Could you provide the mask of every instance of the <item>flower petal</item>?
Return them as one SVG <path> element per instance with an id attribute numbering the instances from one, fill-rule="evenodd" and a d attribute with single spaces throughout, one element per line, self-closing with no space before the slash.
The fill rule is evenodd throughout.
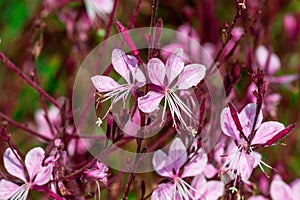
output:
<path id="1" fill-rule="evenodd" d="M 252 130 L 253 125 L 256 113 L 256 107 L 257 107 L 255 103 L 248 103 L 243 109 L 239 115 L 240 121 L 243 128 L 243 131 L 247 138 L 249 136 Z M 263 119 L 262 111 L 260 109 L 260 112 L 258 116 L 255 128 L 256 129 L 260 126 Z"/>
<path id="2" fill-rule="evenodd" d="M 205 187 L 207 182 L 203 174 L 198 174 L 200 175 L 195 176 L 192 181 L 191 186 L 198 192 L 196 193 L 195 191 L 191 191 L 192 193 L 195 197 L 195 199 L 199 199 L 204 195 L 206 187 Z"/>
<path id="3" fill-rule="evenodd" d="M 165 94 L 159 93 L 152 91 L 150 91 L 144 96 L 138 98 L 138 106 L 141 111 L 145 113 L 150 113 L 154 111 L 158 108 L 160 103 L 162 99 L 163 97 L 164 99 Z"/>
<path id="4" fill-rule="evenodd" d="M 264 122 L 258 129 L 252 141 L 252 144 L 263 144 L 265 143 L 272 138 L 278 133 L 285 128 L 283 124 L 278 122 L 272 121 L 268 121 L 270 122 Z"/>
<path id="5" fill-rule="evenodd" d="M 0 199 L 9 199 L 11 196 L 13 194 L 21 187 L 17 185 L 16 184 L 6 180 L 2 179 L 0 181 Z"/>
<path id="6" fill-rule="evenodd" d="M 224 183 L 220 181 L 208 181 L 205 186 L 206 189 L 204 194 L 202 198 L 202 199 L 209 200 L 217 200 L 223 195 L 224 189 Z"/>
<path id="7" fill-rule="evenodd" d="M 7 171 L 12 175 L 18 178 L 19 178 L 25 182 L 27 182 L 26 177 L 24 172 L 24 168 L 22 164 L 19 159 L 18 159 L 10 148 L 9 149 L 8 147 L 4 153 L 4 165 Z"/>
<path id="8" fill-rule="evenodd" d="M 111 91 L 121 86 L 116 82 L 116 81 L 111 78 L 107 76 L 97 75 L 96 75 L 92 77 L 91 80 L 95 88 L 100 92 L 106 92 Z"/>
<path id="9" fill-rule="evenodd" d="M 172 184 L 166 184 L 162 183 L 164 184 L 159 184 L 157 188 L 153 191 L 151 198 L 151 200 L 173 200 L 174 198 L 174 185 Z"/>
<path id="10" fill-rule="evenodd" d="M 140 70 L 142 69 L 136 68 L 135 73 L 134 71 L 135 75 L 135 79 L 136 81 L 135 85 L 138 89 L 139 88 L 145 85 L 146 79 L 142 71 Z"/>
<path id="11" fill-rule="evenodd" d="M 176 85 L 178 88 L 179 89 L 187 89 L 198 84 L 204 77 L 206 72 L 206 69 L 204 65 L 198 64 L 190 64 L 186 66 L 185 66 L 182 72 L 179 76 Z"/>
<path id="12" fill-rule="evenodd" d="M 159 150 L 154 153 L 152 162 L 154 170 L 160 175 L 166 177 L 172 177 L 173 173 L 172 170 L 173 169 L 169 167 L 171 163 L 170 164 L 170 160 L 164 152 L 160 150 Z"/>
<path id="13" fill-rule="evenodd" d="M 300 197 L 300 180 L 299 178 L 295 180 L 289 185 L 291 185 L 292 193 L 293 200 L 295 200 Z"/>
<path id="14" fill-rule="evenodd" d="M 230 109 L 227 107 L 225 108 L 224 108 L 221 114 L 221 116 L 220 120 L 222 132 L 226 135 L 230 137 L 239 141 L 240 139 L 239 135 L 239 131 L 238 131 L 234 121 L 231 115 Z"/>
<path id="15" fill-rule="evenodd" d="M 42 163 L 44 159 L 45 155 L 44 155 L 45 153 L 43 149 L 39 147 L 37 147 L 32 149 L 26 154 L 25 161 L 25 165 L 27 169 L 29 176 L 30 180 L 32 181 L 38 172 L 42 167 Z"/>
<path id="16" fill-rule="evenodd" d="M 271 82 L 281 84 L 287 84 L 292 82 L 300 78 L 299 77 L 297 74 L 293 74 L 291 75 L 285 75 L 277 77 L 270 77 Z"/>
<path id="17" fill-rule="evenodd" d="M 292 199 L 292 193 L 290 187 L 284 182 L 279 177 L 278 179 L 274 178 L 271 184 L 270 189 L 270 194 L 273 200 L 279 200 L 288 199 Z"/>
<path id="18" fill-rule="evenodd" d="M 175 138 L 171 144 L 169 149 L 169 153 L 168 158 L 169 156 L 170 160 L 172 163 L 170 167 L 175 170 L 177 173 L 183 165 L 187 160 L 187 155 L 186 148 L 181 139 L 177 138 Z"/>
<path id="19" fill-rule="evenodd" d="M 130 78 L 130 74 L 133 68 L 136 68 L 138 62 L 135 57 L 131 56 L 127 56 L 123 50 L 119 49 L 114 49 L 112 53 L 112 64 L 116 72 L 120 74 L 128 83 L 131 83 Z"/>
<path id="20" fill-rule="evenodd" d="M 155 84 L 164 87 L 164 82 L 166 70 L 164 63 L 159 59 L 157 58 L 152 58 L 148 63 L 148 69 L 149 77 L 153 84 Z"/>
<path id="21" fill-rule="evenodd" d="M 267 198 L 261 195 L 256 195 L 258 196 L 252 196 L 247 200 L 269 200 Z"/>
<path id="22" fill-rule="evenodd" d="M 49 182 L 50 181 L 53 169 L 53 167 L 50 163 L 50 165 L 45 166 L 47 167 L 42 167 L 39 172 L 38 172 L 34 181 L 34 184 L 39 185 L 40 185 L 40 186 L 45 184 Z"/>
<path id="23" fill-rule="evenodd" d="M 170 85 L 175 78 L 181 73 L 184 67 L 183 54 L 183 50 L 180 48 L 177 49 L 176 48 L 168 58 L 166 62 L 166 72 L 168 79 L 168 85 Z"/>
<path id="24" fill-rule="evenodd" d="M 243 181 L 248 181 L 253 171 L 254 166 L 255 162 L 255 159 L 250 155 L 244 152 L 242 152 L 241 155 L 239 166 L 240 175 L 241 175 Z"/>
<path id="25" fill-rule="evenodd" d="M 280 69 L 281 65 L 281 63 L 279 58 L 277 55 L 270 52 L 269 51 L 265 46 L 261 45 L 256 50 L 255 55 L 258 63 L 260 67 L 264 69 L 265 70 L 267 74 L 271 75 L 273 74 Z M 269 62 L 268 60 L 269 54 L 270 54 Z M 268 62 L 268 66 L 267 67 L 267 62 Z"/>
<path id="26" fill-rule="evenodd" d="M 200 149 L 197 153 L 197 155 L 195 156 L 185 165 L 184 170 L 182 176 L 183 177 L 190 177 L 195 176 L 203 172 L 204 169 L 207 164 L 207 160 L 208 160 L 207 156 L 203 149 Z"/>
<path id="27" fill-rule="evenodd" d="M 219 171 L 219 170 L 215 168 L 212 164 L 210 164 L 210 163 L 206 165 L 203 172 L 205 176 L 205 177 L 209 178 L 209 179 L 214 177 Z"/>

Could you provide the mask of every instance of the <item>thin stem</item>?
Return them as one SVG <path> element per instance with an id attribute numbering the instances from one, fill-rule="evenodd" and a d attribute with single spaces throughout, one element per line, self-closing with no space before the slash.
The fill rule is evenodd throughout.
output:
<path id="1" fill-rule="evenodd" d="M 60 108 L 59 104 L 57 103 L 55 99 L 54 99 L 46 92 L 36 83 L 34 82 L 28 77 L 18 68 L 16 67 L 14 63 L 7 58 L 1 51 L 0 54 L 0 59 L 3 64 L 4 62 L 4 64 L 18 75 L 29 85 L 34 89 L 42 96 L 55 106 L 58 108 Z"/>

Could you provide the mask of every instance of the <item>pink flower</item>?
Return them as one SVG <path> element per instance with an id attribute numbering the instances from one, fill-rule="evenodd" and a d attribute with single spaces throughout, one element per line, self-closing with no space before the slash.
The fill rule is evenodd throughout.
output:
<path id="1" fill-rule="evenodd" d="M 169 178 L 171 182 L 164 184 L 159 184 L 157 188 L 153 191 L 151 199 L 155 200 L 185 199 L 184 200 L 194 199 L 192 192 L 198 193 L 197 191 L 185 181 L 183 179 L 187 177 L 192 177 L 202 173 L 207 163 L 207 156 L 201 148 L 196 152 L 188 157 L 185 146 L 180 138 L 175 138 L 170 147 L 168 155 L 166 155 L 163 151 L 159 150 L 155 152 L 152 160 L 154 169 L 161 176 Z"/>
<path id="2" fill-rule="evenodd" d="M 300 179 L 297 179 L 295 180 L 289 185 L 284 182 L 279 175 L 275 175 L 272 182 L 271 183 L 270 190 L 270 194 L 273 200 L 298 200 L 300 196 Z"/>
<path id="3" fill-rule="evenodd" d="M 206 66 L 210 65 L 215 52 L 215 48 L 214 44 L 210 43 L 204 43 L 201 49 L 200 43 L 200 39 L 197 34 L 196 30 L 188 24 L 182 24 L 177 30 L 176 36 L 176 40 L 175 42 L 170 44 L 163 47 L 163 51 L 161 51 L 162 56 L 163 58 L 167 58 L 170 54 L 172 52 L 176 49 L 178 48 L 182 48 L 185 53 L 183 54 L 183 58 L 185 58 L 185 60 L 190 60 L 193 62 L 195 62 L 203 64 Z"/>
<path id="4" fill-rule="evenodd" d="M 255 53 L 256 59 L 259 66 L 260 67 L 266 72 L 267 80 L 267 82 L 273 83 L 286 84 L 298 79 L 298 75 L 295 74 L 291 75 L 286 75 L 278 77 L 273 76 L 281 67 L 281 62 L 279 57 L 275 54 L 269 51 L 265 46 L 261 45 L 256 49 Z M 256 70 L 255 68 L 254 66 L 254 70 Z"/>
<path id="5" fill-rule="evenodd" d="M 185 90 L 190 88 L 196 85 L 204 78 L 206 70 L 204 66 L 200 64 L 191 64 L 184 66 L 183 57 L 183 50 L 180 48 L 178 48 L 169 56 L 165 65 L 161 60 L 157 58 L 153 58 L 149 61 L 148 66 L 148 70 L 149 78 L 153 84 L 157 85 L 161 88 L 161 92 L 152 91 L 148 92 L 145 96 L 138 98 L 138 105 L 139 109 L 145 113 L 149 113 L 153 112 L 158 109 L 159 105 L 163 98 L 165 98 L 164 103 L 164 107 L 162 117 L 163 120 L 167 105 L 169 106 L 173 120 L 173 123 L 176 129 L 177 127 L 175 116 L 183 124 L 185 128 L 189 129 L 184 121 L 180 111 L 183 111 L 188 117 L 193 118 L 193 114 L 189 107 L 179 98 L 175 92 L 178 90 Z M 173 82 L 177 78 L 176 84 Z"/>
<path id="6" fill-rule="evenodd" d="M 258 196 L 252 196 L 248 199 L 251 200 L 267 200 L 269 199 L 261 195 L 256 195 Z"/>
<path id="7" fill-rule="evenodd" d="M 94 21 L 97 14 L 101 19 L 102 19 L 105 21 L 109 20 L 107 15 L 111 13 L 113 8 L 113 0 L 84 0 L 85 4 L 88 15 L 91 21 Z"/>
<path id="8" fill-rule="evenodd" d="M 299 36 L 298 23 L 296 17 L 292 14 L 289 13 L 285 14 L 285 15 L 283 19 L 283 27 L 286 33 L 289 38 L 289 39 L 296 40 Z"/>
<path id="9" fill-rule="evenodd" d="M 217 181 L 211 180 L 213 181 L 207 181 L 203 175 L 201 174 L 195 177 L 190 185 L 198 192 L 192 191 L 193 196 L 194 194 L 194 199 L 199 200 L 216 200 L 220 198 L 223 194 L 224 190 L 224 183 L 220 182 L 222 181 Z"/>
<path id="10" fill-rule="evenodd" d="M 138 67 L 138 63 L 137 59 L 133 56 L 124 54 L 126 53 L 120 49 L 114 49 L 112 53 L 112 64 L 115 71 L 121 75 L 125 79 L 127 83 L 123 84 L 118 83 L 110 77 L 101 75 L 96 75 L 91 78 L 91 80 L 95 88 L 101 93 L 106 93 L 103 95 L 104 99 L 100 101 L 103 102 L 109 99 L 112 99 L 112 105 L 118 101 L 122 99 L 126 99 L 130 92 L 132 92 L 138 88 L 143 86 L 146 80 L 144 75 Z M 105 118 L 108 113 L 108 111 L 102 119 Z"/>
<path id="11" fill-rule="evenodd" d="M 26 200 L 30 189 L 33 189 L 33 186 L 37 185 L 40 186 L 44 185 L 50 181 L 52 173 L 52 165 L 42 166 L 43 161 L 45 157 L 45 153 L 43 149 L 39 147 L 34 148 L 28 152 L 25 158 L 25 162 L 26 170 L 23 165 L 19 159 L 16 155 L 18 156 L 16 152 L 15 153 L 9 148 L 5 150 L 4 157 L 4 165 L 9 174 L 22 180 L 24 184 L 20 186 L 10 181 L 4 180 L 5 179 L 0 180 L 0 199 L 5 199 Z M 25 174 L 29 174 L 28 178 Z"/>
<path id="12" fill-rule="evenodd" d="M 93 179 L 101 181 L 105 185 L 107 185 L 107 179 L 108 173 L 107 173 L 109 169 L 108 168 L 104 163 L 101 163 L 97 161 L 97 162 L 92 168 L 84 170 L 84 174 L 88 177 L 93 178 Z"/>
<path id="13" fill-rule="evenodd" d="M 233 151 L 228 155 L 226 160 L 224 166 L 232 172 L 232 174 L 235 174 L 235 182 L 237 179 L 237 175 L 241 176 L 242 180 L 246 181 L 249 179 L 256 164 L 257 163 L 264 172 L 264 170 L 261 164 L 271 168 L 270 166 L 266 164 L 261 160 L 260 155 L 255 152 L 254 149 L 260 146 L 269 146 L 271 141 L 274 137 L 278 137 L 278 134 L 285 129 L 284 125 L 278 122 L 272 121 L 262 123 L 263 118 L 261 110 L 259 113 L 254 127 L 254 123 L 256 112 L 256 104 L 252 103 L 244 107 L 244 108 L 240 113 L 236 113 L 237 115 L 234 119 L 231 108 L 226 108 L 222 111 L 221 116 L 221 127 L 224 134 L 230 137 L 235 140 L 235 146 Z M 253 126 L 255 132 L 254 136 L 255 137 L 251 138 Z M 237 119 L 242 127 L 238 128 L 236 123 Z M 242 133 L 238 130 L 242 129 Z"/>

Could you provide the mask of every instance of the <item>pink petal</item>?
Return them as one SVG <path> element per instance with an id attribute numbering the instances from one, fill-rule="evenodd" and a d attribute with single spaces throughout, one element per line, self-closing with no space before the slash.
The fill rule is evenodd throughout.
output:
<path id="1" fill-rule="evenodd" d="M 219 171 L 219 170 L 215 168 L 212 164 L 207 164 L 204 169 L 203 174 L 204 172 L 205 177 L 209 178 L 209 179 L 214 177 Z"/>
<path id="2" fill-rule="evenodd" d="M 172 167 L 177 173 L 183 165 L 187 160 L 187 155 L 186 148 L 181 139 L 177 138 L 175 138 L 171 144 L 169 149 L 169 153 L 168 158 L 169 156 L 170 160 L 172 163 L 170 167 Z"/>
<path id="3" fill-rule="evenodd" d="M 192 64 L 185 66 L 183 70 L 179 76 L 176 85 L 178 88 L 179 89 L 188 89 L 192 87 L 192 86 L 196 86 L 204 77 L 206 72 L 206 69 L 204 65 L 198 64 Z"/>
<path id="4" fill-rule="evenodd" d="M 291 75 L 285 75 L 277 77 L 271 77 L 271 82 L 281 84 L 287 84 L 292 82 L 300 78 L 299 77 L 297 74 L 293 74 Z"/>
<path id="5" fill-rule="evenodd" d="M 266 47 L 261 45 L 257 48 L 255 53 L 257 61 L 260 67 L 264 69 L 267 73 L 267 74 L 271 75 L 273 74 L 280 69 L 281 65 L 281 63 L 279 58 L 277 55 L 270 52 L 269 51 Z M 268 58 L 269 54 L 271 54 L 269 60 L 269 64 L 267 67 Z"/>
<path id="6" fill-rule="evenodd" d="M 165 94 L 159 93 L 152 91 L 150 91 L 144 96 L 138 98 L 138 105 L 139 109 L 145 113 L 150 113 L 154 111 L 158 108 L 161 101 L 164 98 Z"/>
<path id="7" fill-rule="evenodd" d="M 195 30 L 195 29 L 188 24 L 184 24 L 180 26 L 179 26 L 177 30 L 178 31 L 176 37 L 176 38 L 180 43 L 188 45 L 188 43 L 190 40 L 191 39 L 195 39 L 193 40 L 199 41 L 199 38 L 196 31 Z"/>
<path id="8" fill-rule="evenodd" d="M 39 185 L 40 185 L 40 186 L 45 184 L 49 182 L 50 181 L 53 169 L 53 167 L 51 164 L 45 167 L 42 167 L 39 172 L 38 172 L 34 181 L 34 184 Z"/>
<path id="9" fill-rule="evenodd" d="M 241 155 L 240 162 L 239 160 L 240 174 L 241 176 L 243 181 L 248 181 L 252 173 L 254 167 L 255 161 L 255 159 L 251 156 L 248 154 L 244 152 L 242 152 Z"/>
<path id="10" fill-rule="evenodd" d="M 131 119 L 131 116 L 122 128 L 122 131 L 127 134 L 132 136 L 136 137 L 141 127 L 140 126 L 141 118 L 140 113 L 141 112 L 137 109 Z"/>
<path id="11" fill-rule="evenodd" d="M 241 123 L 243 127 L 243 131 L 244 133 L 247 137 L 250 135 L 254 121 L 255 116 L 256 112 L 256 107 L 257 107 L 255 103 L 249 103 L 251 104 L 246 105 L 241 112 L 239 116 L 240 120 Z M 257 120 L 255 128 L 256 129 L 259 127 L 263 119 L 262 111 L 260 110 Z"/>
<path id="12" fill-rule="evenodd" d="M 279 179 L 273 179 L 273 180 L 270 187 L 270 194 L 273 200 L 279 200 L 288 199 L 292 199 L 292 193 L 290 188 L 286 183 Z"/>
<path id="13" fill-rule="evenodd" d="M 270 122 L 264 122 L 258 129 L 252 141 L 252 144 L 263 144 L 265 143 L 272 138 L 278 133 L 282 130 L 284 129 L 284 125 L 278 122 L 272 121 L 268 121 Z"/>
<path id="14" fill-rule="evenodd" d="M 116 72 L 119 73 L 128 83 L 132 82 L 130 80 L 130 67 L 134 67 L 132 65 L 136 65 L 137 63 L 136 59 L 133 57 L 129 57 L 129 59 L 133 62 L 131 62 L 131 66 L 129 65 L 128 58 L 124 51 L 120 49 L 114 49 L 112 53 L 112 64 Z"/>
<path id="15" fill-rule="evenodd" d="M 176 48 L 168 58 L 166 62 L 166 72 L 168 79 L 168 85 L 170 85 L 175 78 L 181 73 L 184 67 L 183 56 L 183 50 L 180 48 L 177 49 Z"/>
<path id="16" fill-rule="evenodd" d="M 133 73 L 134 75 L 134 77 L 136 81 L 135 86 L 139 88 L 140 87 L 144 86 L 146 81 L 146 79 L 142 71 L 140 70 L 142 69 L 136 68 L 135 72 Z"/>
<path id="17" fill-rule="evenodd" d="M 268 200 L 268 199 L 261 195 L 256 195 L 258 196 L 253 196 L 248 199 L 250 200 Z"/>
<path id="18" fill-rule="evenodd" d="M 182 176 L 183 177 L 190 177 L 195 176 L 203 172 L 204 169 L 207 164 L 207 160 L 208 160 L 206 153 L 202 150 L 204 149 L 200 149 L 195 157 L 185 165 L 184 170 Z"/>
<path id="19" fill-rule="evenodd" d="M 108 76 L 96 75 L 91 78 L 91 80 L 95 88 L 100 92 L 106 92 L 111 91 L 121 86 L 116 82 L 116 81 L 109 77 Z"/>
<path id="20" fill-rule="evenodd" d="M 221 114 L 221 116 L 220 121 L 222 130 L 224 134 L 235 139 L 239 141 L 240 139 L 239 135 L 239 131 L 237 129 L 234 121 L 231 115 L 230 109 L 227 107 L 228 108 L 224 108 Z"/>
<path id="21" fill-rule="evenodd" d="M 33 180 L 36 175 L 38 172 L 42 167 L 42 163 L 44 159 L 45 155 L 44 155 L 45 153 L 43 149 L 39 147 L 37 147 L 32 149 L 26 154 L 25 161 L 25 165 L 27 169 L 29 176 L 30 180 Z"/>
<path id="22" fill-rule="evenodd" d="M 27 182 L 26 177 L 24 172 L 24 168 L 22 164 L 19 159 L 18 159 L 10 148 L 9 149 L 8 147 L 4 153 L 3 161 L 4 159 L 4 165 L 7 171 L 12 175 L 18 178 L 19 178 L 25 182 Z"/>
<path id="23" fill-rule="evenodd" d="M 173 200 L 174 198 L 174 186 L 173 184 L 169 184 L 161 183 L 163 184 L 159 184 L 157 188 L 153 191 L 151 198 L 151 200 Z"/>
<path id="24" fill-rule="evenodd" d="M 291 185 L 292 193 L 293 200 L 295 200 L 299 198 L 300 196 L 300 179 L 297 179 L 293 181 L 290 185 Z"/>
<path id="25" fill-rule="evenodd" d="M 159 150 L 154 153 L 152 163 L 155 171 L 160 175 L 166 177 L 172 177 L 173 173 L 172 169 L 170 165 L 171 164 L 170 160 L 164 152 L 160 150 Z"/>
<path id="26" fill-rule="evenodd" d="M 15 192 L 21 187 L 9 181 L 2 179 L 0 181 L 0 199 L 9 199 L 9 197 L 15 193 Z"/>
<path id="27" fill-rule="evenodd" d="M 203 174 L 198 174 L 200 175 L 195 176 L 192 181 L 191 186 L 198 192 L 196 193 L 195 191 L 191 191 L 193 195 L 194 195 L 196 199 L 200 199 L 204 194 L 206 189 L 206 184 L 207 182 Z"/>
<path id="28" fill-rule="evenodd" d="M 159 59 L 155 58 L 152 58 L 148 63 L 148 69 L 149 77 L 153 84 L 155 84 L 164 87 L 164 81 L 166 70 L 164 63 Z"/>
<path id="29" fill-rule="evenodd" d="M 207 188 L 206 189 L 204 194 L 202 198 L 204 200 L 217 200 L 222 196 L 224 191 L 224 186 L 226 185 L 220 181 L 208 181 L 203 187 Z"/>

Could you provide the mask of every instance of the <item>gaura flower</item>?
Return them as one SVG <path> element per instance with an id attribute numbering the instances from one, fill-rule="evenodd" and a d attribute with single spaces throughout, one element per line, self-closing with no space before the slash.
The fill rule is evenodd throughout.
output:
<path id="1" fill-rule="evenodd" d="M 187 200 L 192 199 L 196 199 L 192 193 L 193 192 L 197 193 L 197 190 L 192 187 L 186 181 L 182 180 L 187 177 L 192 177 L 202 173 L 207 163 L 207 156 L 203 150 L 204 149 L 200 149 L 192 155 L 188 157 L 185 146 L 180 138 L 175 138 L 171 145 L 167 156 L 163 151 L 159 150 L 155 152 L 152 160 L 154 169 L 160 176 L 166 177 L 171 181 L 167 183 L 159 184 L 157 188 L 153 192 L 151 198 L 153 200 L 165 200 L 182 199 Z"/>
<path id="2" fill-rule="evenodd" d="M 138 63 L 137 59 L 133 56 L 124 54 L 126 53 L 120 49 L 114 49 L 112 53 L 112 64 L 115 71 L 123 77 L 127 83 L 123 84 L 118 83 L 110 77 L 101 75 L 96 75 L 91 78 L 92 83 L 97 90 L 101 93 L 105 93 L 103 96 L 104 99 L 99 102 L 108 101 L 106 100 L 112 99 L 111 107 L 115 103 L 122 99 L 124 100 L 128 97 L 129 93 L 144 85 L 146 80 L 144 75 L 138 67 Z M 105 118 L 108 113 L 107 112 L 101 120 Z"/>
<path id="3" fill-rule="evenodd" d="M 24 168 L 22 162 L 21 164 L 20 158 L 16 157 L 17 153 L 15 153 L 9 148 L 5 150 L 4 157 L 4 165 L 9 174 L 22 180 L 25 183 L 20 186 L 10 181 L 4 180 L 5 179 L 0 180 L 0 199 L 22 200 L 26 200 L 30 189 L 32 189 L 36 185 L 40 186 L 44 185 L 49 182 L 51 178 L 52 170 L 52 165 L 43 166 L 42 164 L 45 157 L 45 153 L 43 149 L 39 147 L 34 148 L 28 152 L 25 158 L 25 163 L 26 169 Z M 27 178 L 25 174 L 30 175 Z M 26 174 L 25 169 L 27 172 Z"/>
<path id="4" fill-rule="evenodd" d="M 102 19 L 105 21 L 109 20 L 108 19 L 107 15 L 111 13 L 113 9 L 113 0 L 84 0 L 85 4 L 88 15 L 91 21 L 94 21 L 97 14 L 101 19 Z"/>
<path id="5" fill-rule="evenodd" d="M 84 170 L 84 174 L 88 177 L 94 180 L 96 184 L 98 193 L 99 200 L 101 196 L 101 191 L 99 181 L 101 181 L 106 187 L 108 184 L 107 180 L 108 174 L 108 167 L 103 163 L 101 163 L 97 161 L 94 165 L 94 166 L 89 169 Z"/>
<path id="6" fill-rule="evenodd" d="M 298 75 L 297 74 L 278 76 L 274 76 L 274 75 L 281 67 L 281 62 L 279 57 L 275 54 L 269 51 L 265 46 L 261 45 L 255 50 L 255 55 L 258 65 L 265 71 L 267 79 L 267 83 L 271 83 L 286 84 L 290 83 L 293 81 L 298 79 Z M 256 70 L 255 68 L 254 66 L 254 70 Z"/>
<path id="7" fill-rule="evenodd" d="M 228 154 L 225 162 L 224 167 L 231 171 L 232 174 L 235 174 L 235 183 L 239 174 L 243 181 L 248 181 L 256 164 L 256 162 L 264 173 L 264 170 L 262 164 L 272 169 L 272 167 L 263 162 L 260 157 L 254 150 L 259 147 L 269 146 L 284 136 L 292 130 L 288 126 L 286 130 L 284 125 L 278 122 L 272 121 L 262 123 L 263 118 L 261 110 L 258 114 L 256 124 L 255 122 L 256 108 L 256 104 L 252 103 L 245 106 L 243 110 L 239 113 L 235 112 L 236 116 L 233 117 L 232 111 L 233 107 L 223 109 L 221 116 L 221 127 L 224 134 L 232 138 L 235 142 L 235 146 L 232 151 L 232 152 Z M 236 120 L 238 120 L 242 129 L 242 134 L 236 124 Z M 252 130 L 254 128 L 254 136 L 251 140 Z"/>
<path id="8" fill-rule="evenodd" d="M 188 117 L 193 118 L 193 114 L 189 107 L 181 100 L 175 92 L 178 90 L 185 90 L 190 88 L 196 85 L 203 79 L 205 75 L 206 69 L 204 65 L 198 64 L 191 64 L 184 66 L 183 57 L 183 50 L 180 48 L 178 48 L 169 56 L 165 65 L 161 60 L 157 58 L 152 58 L 148 63 L 148 70 L 149 78 L 153 84 L 157 85 L 161 88 L 161 92 L 151 91 L 144 96 L 138 98 L 138 105 L 139 109 L 145 113 L 150 113 L 158 109 L 160 102 L 164 98 L 164 105 L 162 117 L 163 120 L 166 110 L 167 104 L 169 106 L 173 120 L 173 124 L 177 129 L 176 118 L 189 130 L 181 114 L 182 110 Z M 177 78 L 176 84 L 173 82 Z"/>
<path id="9" fill-rule="evenodd" d="M 271 183 L 270 190 L 270 194 L 273 200 L 295 200 L 299 199 L 300 193 L 300 179 L 297 179 L 293 181 L 290 185 L 286 184 L 279 175 L 275 175 Z"/>

